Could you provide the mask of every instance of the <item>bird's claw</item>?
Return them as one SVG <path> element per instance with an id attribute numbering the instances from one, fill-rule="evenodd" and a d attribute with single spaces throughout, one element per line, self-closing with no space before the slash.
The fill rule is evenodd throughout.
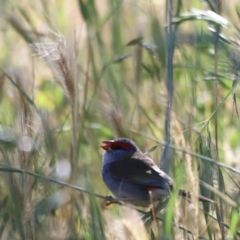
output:
<path id="1" fill-rule="evenodd" d="M 119 201 L 119 200 L 115 198 L 114 198 L 111 196 L 106 196 L 105 198 L 105 202 L 104 203 L 105 207 L 107 207 L 111 205 L 112 204 L 116 204 L 117 203 L 118 205 Z"/>

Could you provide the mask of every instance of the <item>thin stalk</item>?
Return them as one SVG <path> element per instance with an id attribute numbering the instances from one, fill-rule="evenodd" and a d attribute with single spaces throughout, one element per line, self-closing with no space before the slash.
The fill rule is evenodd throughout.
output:
<path id="1" fill-rule="evenodd" d="M 166 82 L 167 98 L 167 102 L 165 112 L 165 121 L 164 125 L 165 133 L 165 141 L 169 143 L 170 145 L 170 137 L 171 139 L 170 133 L 171 117 L 171 113 L 173 94 L 173 60 L 175 41 L 175 26 L 172 22 L 173 16 L 173 2 L 172 0 L 168 1 L 168 0 L 166 2 L 166 17 L 165 17 L 167 25 L 166 34 Z M 171 163 L 169 161 L 169 153 L 170 149 L 169 149 L 168 145 L 166 145 L 163 152 L 160 163 L 160 168 L 168 174 L 169 172 Z"/>
<path id="2" fill-rule="evenodd" d="M 142 71 L 141 72 L 142 68 L 142 47 L 139 45 L 137 45 L 136 50 L 136 60 L 135 77 L 135 96 L 136 100 L 137 108 L 136 107 L 137 113 L 138 125 L 138 129 L 141 129 L 141 122 L 140 111 L 139 88 L 141 79 Z"/>
<path id="3" fill-rule="evenodd" d="M 220 24 L 215 27 L 216 29 L 216 31 L 214 35 L 214 71 L 215 75 L 214 82 L 214 108 L 216 109 L 218 106 L 218 62 L 218 49 L 219 37 L 219 33 L 221 30 Z M 216 110 L 214 117 L 214 134 L 216 150 L 216 157 L 217 155 L 216 161 L 218 161 L 218 155 L 219 157 L 218 150 L 218 111 Z M 220 198 L 220 209 L 221 221 L 224 222 L 223 202 Z M 222 238 L 224 240 L 225 238 L 224 227 L 221 223 L 219 226 L 220 226 Z M 222 12 L 221 11 L 221 1 L 216 1 L 218 13 Z"/>
<path id="4" fill-rule="evenodd" d="M 167 28 L 166 41 L 167 45 L 166 54 L 166 77 L 167 99 L 167 103 L 165 111 L 165 127 L 164 125 L 165 133 L 165 141 L 170 144 L 170 138 L 171 138 L 170 134 L 171 118 L 171 112 L 173 97 L 174 86 L 173 83 L 173 61 L 175 42 L 175 25 L 172 24 L 173 14 L 174 9 L 173 0 L 166 0 L 166 18 Z M 169 157 L 166 157 L 169 155 L 169 151 L 171 151 L 168 145 L 169 144 L 167 144 L 164 149 L 162 158 L 160 163 L 160 167 L 164 167 L 164 171 L 168 174 L 169 172 L 171 163 L 167 164 L 164 164 L 164 161 L 169 161 Z M 177 233 L 173 230 L 171 236 L 169 234 L 169 228 L 165 226 L 165 234 L 167 234 L 167 237 L 173 237 Z M 178 218 L 176 215 L 177 211 L 176 212 L 175 210 L 174 219 L 177 223 Z M 166 216 L 174 217 L 167 214 Z"/>
<path id="5" fill-rule="evenodd" d="M 171 0 L 167 0 L 166 3 L 166 14 L 167 32 L 166 36 L 167 40 L 167 55 L 166 53 L 167 59 L 166 58 L 167 63 L 166 74 L 167 78 L 166 76 L 167 98 L 166 115 L 165 122 L 165 140 L 167 143 L 170 139 L 170 132 L 171 116 L 171 112 L 173 93 L 173 57 L 174 53 L 175 37 L 175 28 L 173 23 L 172 25 L 173 11 L 173 1 Z"/>

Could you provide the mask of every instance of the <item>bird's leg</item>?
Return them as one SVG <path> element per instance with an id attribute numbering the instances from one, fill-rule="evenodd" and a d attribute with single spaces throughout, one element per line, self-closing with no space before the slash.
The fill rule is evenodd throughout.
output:
<path id="1" fill-rule="evenodd" d="M 152 196 L 152 191 L 149 191 L 149 195 L 151 206 L 150 210 L 151 212 L 151 218 L 152 222 L 153 226 L 152 224 L 152 229 L 155 229 L 157 233 L 158 236 L 160 236 L 159 234 L 158 225 L 156 217 L 156 209 L 154 203 L 153 194 Z"/>
<path id="2" fill-rule="evenodd" d="M 150 210 L 151 212 L 151 217 L 153 221 L 156 221 L 156 215 L 154 203 L 152 193 L 152 191 L 149 191 L 149 195 L 151 206 Z"/>

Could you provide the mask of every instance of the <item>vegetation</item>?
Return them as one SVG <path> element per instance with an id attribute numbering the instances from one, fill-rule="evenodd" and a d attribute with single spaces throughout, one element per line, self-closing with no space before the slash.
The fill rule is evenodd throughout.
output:
<path id="1" fill-rule="evenodd" d="M 2 0 L 0 4 L 1 17 L 0 58 L 1 63 L 0 82 L 0 210 L 0 239 L 186 239 L 240 239 L 239 209 L 240 204 L 239 119 L 239 75 L 240 6 L 238 1 L 206 0 L 126 1 L 120 0 L 36 1 L 10 1 Z M 132 139 L 155 160 L 157 164 L 175 180 L 175 187 L 192 191 L 193 201 L 189 202 L 179 198 L 175 193 L 158 204 L 152 215 L 148 210 L 117 204 L 105 207 L 105 196 L 111 195 L 101 179 L 101 150 L 99 142 L 117 137 L 127 137 Z M 199 194 L 212 198 L 216 203 L 202 204 L 196 200 Z"/>

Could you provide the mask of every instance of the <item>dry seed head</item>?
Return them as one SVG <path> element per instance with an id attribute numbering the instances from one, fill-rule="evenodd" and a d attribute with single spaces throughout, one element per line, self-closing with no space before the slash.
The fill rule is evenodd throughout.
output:
<path id="1" fill-rule="evenodd" d="M 37 194 L 32 191 L 28 196 L 23 203 L 22 217 L 23 225 L 26 225 L 33 219 L 34 211 L 38 201 L 38 197 Z M 39 188 L 38 190 L 40 190 Z"/>
<path id="2" fill-rule="evenodd" d="M 105 217 L 107 225 L 107 238 L 110 240 L 114 239 L 117 240 L 123 240 L 127 239 L 132 240 L 145 240 L 149 239 L 148 235 L 143 222 L 141 218 L 137 212 L 133 209 L 127 208 L 123 208 L 121 212 L 122 212 L 122 217 L 113 216 L 108 214 L 107 213 Z"/>
<path id="3" fill-rule="evenodd" d="M 17 89 L 13 86 L 10 87 L 14 90 L 12 91 L 17 93 L 18 94 L 13 94 L 14 98 L 13 98 L 15 102 L 18 106 L 17 106 L 23 114 L 25 120 L 27 120 L 30 116 L 29 117 L 30 111 L 30 106 L 26 99 L 27 98 L 23 95 L 26 94 L 27 96 L 31 95 L 29 93 L 30 91 L 29 86 L 31 86 L 30 82 L 31 82 L 28 76 L 27 71 L 24 71 L 24 69 L 18 68 L 12 68 L 7 71 L 12 80 L 16 83 L 17 86 L 20 90 Z M 21 93 L 22 90 L 25 93 Z M 18 97 L 18 98 L 16 97 L 17 95 Z"/>
<path id="4" fill-rule="evenodd" d="M 24 27 L 24 23 L 14 14 L 7 14 L 6 13 L 5 18 L 7 21 L 15 31 L 22 36 L 27 43 L 33 43 L 34 36 L 29 34 L 30 31 Z"/>
<path id="5" fill-rule="evenodd" d="M 34 52 L 44 59 L 52 71 L 54 78 L 58 81 L 65 91 L 66 95 L 73 101 L 77 94 L 77 61 L 75 48 L 75 44 L 70 41 L 68 42 L 61 36 L 57 36 L 56 42 L 49 38 L 41 38 L 41 42 L 32 44 L 31 46 Z"/>
<path id="6" fill-rule="evenodd" d="M 48 216 L 44 221 L 41 229 L 39 233 L 41 239 L 61 240 L 63 240 L 68 239 L 69 235 L 69 233 L 67 221 L 64 220 L 58 217 Z"/>
<path id="7" fill-rule="evenodd" d="M 100 109 L 99 113 L 106 121 L 107 122 L 111 125 L 113 130 L 115 131 L 118 136 L 124 136 L 126 135 L 125 130 L 125 119 L 126 115 L 124 115 L 123 110 L 117 101 L 116 103 L 115 100 L 110 97 L 106 92 L 103 92 L 101 95 L 102 100 L 99 104 L 99 105 L 98 109 Z"/>

